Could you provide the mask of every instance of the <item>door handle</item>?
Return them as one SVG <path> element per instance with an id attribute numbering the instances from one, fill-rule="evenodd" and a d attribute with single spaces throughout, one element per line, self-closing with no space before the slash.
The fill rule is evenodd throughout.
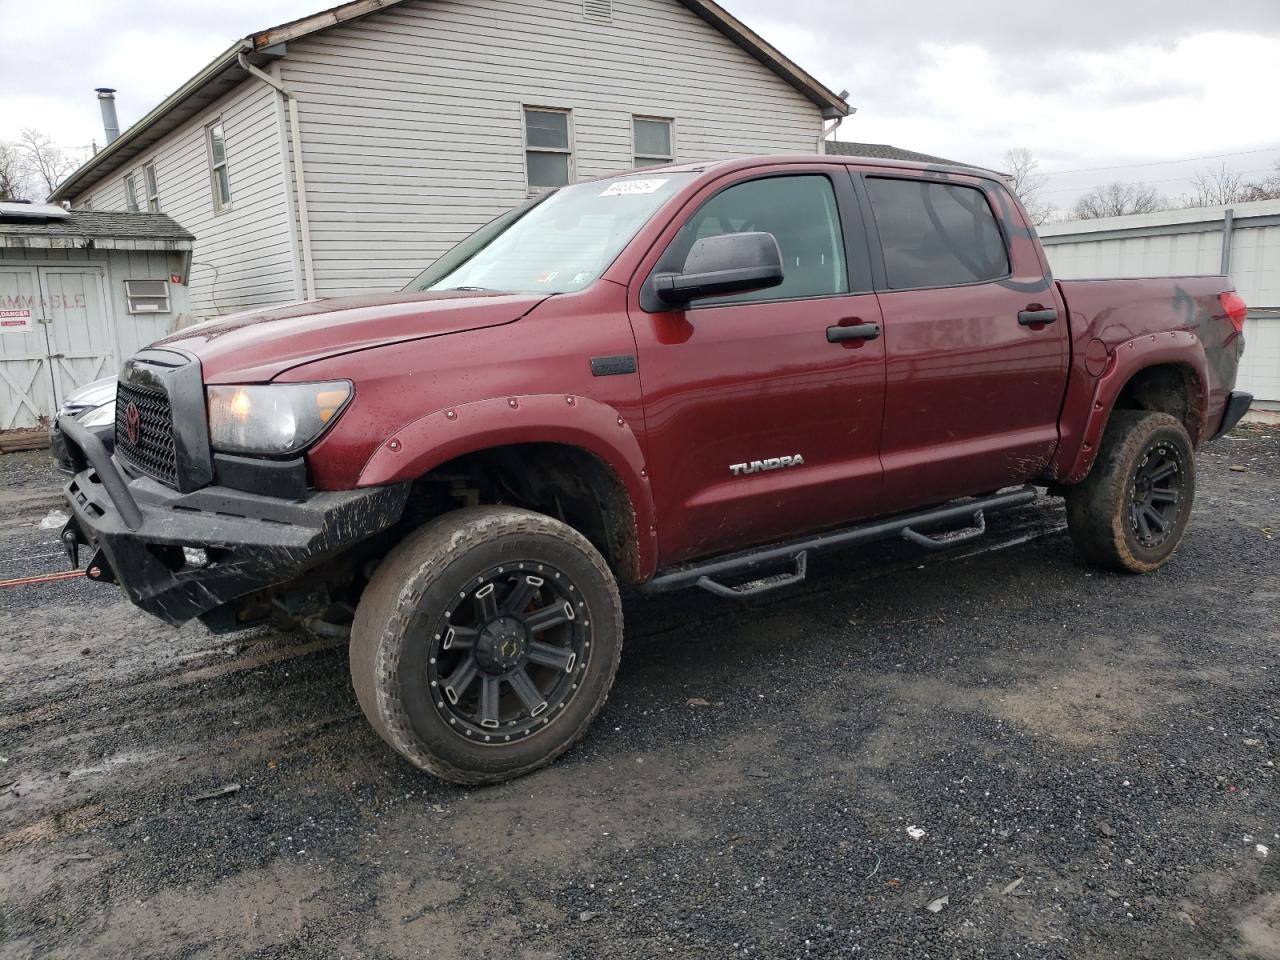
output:
<path id="1" fill-rule="evenodd" d="M 879 324 L 869 323 L 852 326 L 831 326 L 826 329 L 827 342 L 834 343 L 855 340 L 873 340 L 879 338 L 881 334 L 881 328 Z"/>
<path id="2" fill-rule="evenodd" d="M 1054 323 L 1059 318 L 1056 309 L 1040 309 L 1038 310 L 1025 310 L 1018 313 L 1018 320 L 1021 325 L 1027 326 Z"/>

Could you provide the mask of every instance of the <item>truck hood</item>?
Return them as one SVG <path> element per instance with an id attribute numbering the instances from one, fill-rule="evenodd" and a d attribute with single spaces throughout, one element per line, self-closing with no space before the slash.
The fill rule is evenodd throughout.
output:
<path id="1" fill-rule="evenodd" d="M 249 383 L 269 381 L 292 367 L 350 352 L 511 323 L 532 311 L 547 295 L 442 291 L 374 295 L 305 301 L 218 318 L 179 330 L 154 345 L 179 348 L 199 357 L 206 383 Z"/>

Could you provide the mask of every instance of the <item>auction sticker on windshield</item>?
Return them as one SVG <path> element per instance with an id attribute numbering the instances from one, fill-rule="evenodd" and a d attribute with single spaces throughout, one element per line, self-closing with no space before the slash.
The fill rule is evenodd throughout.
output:
<path id="1" fill-rule="evenodd" d="M 654 194 L 670 181 L 666 179 L 634 179 L 614 182 L 600 194 L 601 197 Z"/>

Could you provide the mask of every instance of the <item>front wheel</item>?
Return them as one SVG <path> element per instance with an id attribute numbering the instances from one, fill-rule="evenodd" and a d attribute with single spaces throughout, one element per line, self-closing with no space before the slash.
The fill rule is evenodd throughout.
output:
<path id="1" fill-rule="evenodd" d="M 417 766 L 449 781 L 466 784 L 493 783 L 519 776 L 554 760 L 580 738 L 605 702 L 620 660 L 623 616 L 616 583 L 599 552 L 572 528 L 547 516 L 515 508 L 481 507 L 449 512 L 418 529 L 392 551 L 376 571 L 359 604 L 353 626 L 350 665 L 358 701 L 373 727 L 392 747 Z"/>
<path id="2" fill-rule="evenodd" d="M 1125 572 L 1140 573 L 1155 571 L 1167 561 L 1182 539 L 1189 519 L 1195 491 L 1195 461 L 1190 439 L 1183 424 L 1169 414 L 1122 410 L 1114 412 L 1104 433 L 1097 459 L 1087 479 L 1065 493 L 1069 534 L 1080 553 L 1096 565 Z"/>

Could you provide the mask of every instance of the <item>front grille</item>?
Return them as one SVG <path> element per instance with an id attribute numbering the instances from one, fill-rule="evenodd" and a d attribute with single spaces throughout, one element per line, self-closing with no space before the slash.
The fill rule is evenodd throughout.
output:
<path id="1" fill-rule="evenodd" d="M 117 454 L 129 465 L 168 486 L 177 487 L 177 461 L 169 396 L 159 389 L 147 389 L 121 381 L 118 385 L 115 428 Z M 129 421 L 131 405 L 138 410 L 137 443 L 130 439 Z"/>

